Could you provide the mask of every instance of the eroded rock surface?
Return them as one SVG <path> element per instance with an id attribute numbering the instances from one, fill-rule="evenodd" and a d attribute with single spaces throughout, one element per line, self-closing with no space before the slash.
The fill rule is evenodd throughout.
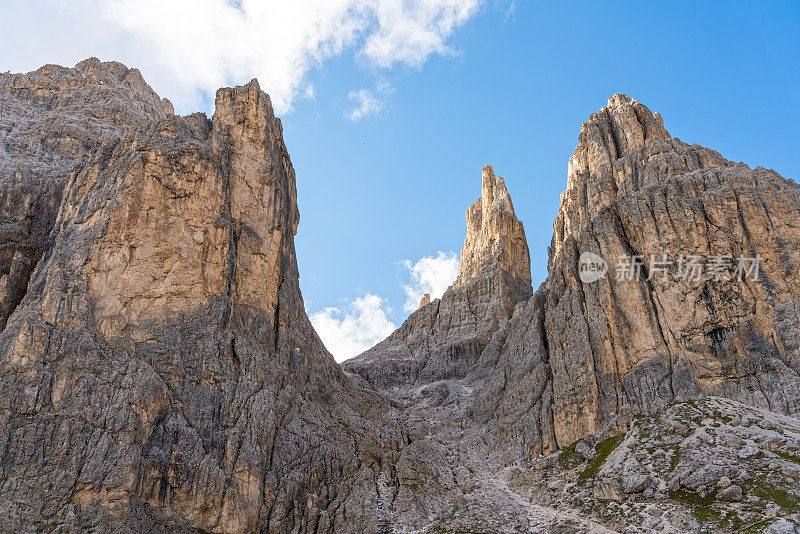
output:
<path id="1" fill-rule="evenodd" d="M 218 90 L 213 120 L 200 113 L 183 118 L 162 112 L 156 97 L 150 117 L 124 131 L 118 140 L 86 138 L 87 158 L 68 180 L 50 239 L 25 295 L 0 336 L 0 531 L 62 531 L 371 532 L 378 528 L 382 506 L 374 481 L 399 441 L 383 399 L 355 388 L 322 345 L 304 313 L 293 243 L 298 221 L 294 172 L 268 97 L 254 81 L 243 87 Z M 70 87 L 57 86 L 52 97 L 29 104 L 36 117 L 57 112 L 62 91 L 67 93 L 66 117 L 72 116 Z M 34 75 L 12 78 L 23 95 L 37 91 Z M 84 63 L 73 70 L 58 71 L 64 79 L 83 82 Z M 13 156 L 5 156 L 3 168 L 18 165 Z M 99 64 L 96 71 L 121 69 L 116 65 Z M 116 114 L 114 103 L 103 112 Z M 136 106 L 136 99 L 119 107 Z"/>
<path id="2" fill-rule="evenodd" d="M 100 147 L 116 143 L 125 132 L 172 114 L 172 105 L 166 100 L 161 100 L 144 81 L 139 71 L 114 62 L 103 63 L 93 57 L 70 69 L 54 65 L 48 65 L 27 74 L 0 73 L 0 212 L 0 329 L 4 328 L 7 320 L 25 294 L 30 275 L 48 246 L 47 239 L 55 221 L 60 204 L 62 192 L 71 172 L 82 165 L 90 153 Z"/>
<path id="3" fill-rule="evenodd" d="M 712 393 L 784 414 L 796 414 L 800 397 L 798 326 L 800 243 L 800 186 L 770 170 L 729 162 L 714 151 L 669 137 L 659 116 L 625 95 L 616 95 L 582 127 L 578 146 L 570 161 L 567 186 L 554 227 L 547 282 L 490 346 L 503 347 L 490 357 L 497 367 L 479 396 L 479 412 L 485 420 L 495 419 L 501 432 L 535 453 L 562 447 L 634 413 L 660 411 L 671 403 Z M 578 258 L 588 250 L 609 262 L 609 275 L 595 282 L 581 282 Z M 704 271 L 700 278 L 680 277 L 680 258 L 700 257 Z M 727 256 L 731 262 L 731 276 L 709 277 L 709 263 L 714 256 Z M 761 258 L 758 276 L 736 276 L 737 258 Z M 641 276 L 629 280 L 618 262 L 620 257 L 641 257 Z M 665 256 L 673 261 L 666 270 L 654 270 Z"/>
<path id="4" fill-rule="evenodd" d="M 541 458 L 531 466 L 518 468 L 509 477 L 509 486 L 527 499 L 561 509 L 581 511 L 619 532 L 768 532 L 771 525 L 786 526 L 794 533 L 800 509 L 798 480 L 784 474 L 794 472 L 800 459 L 798 452 L 799 425 L 798 420 L 719 397 L 709 396 L 701 400 L 676 403 L 660 414 L 634 419 L 624 433 L 609 437 L 608 433 L 591 434 L 558 453 Z"/>

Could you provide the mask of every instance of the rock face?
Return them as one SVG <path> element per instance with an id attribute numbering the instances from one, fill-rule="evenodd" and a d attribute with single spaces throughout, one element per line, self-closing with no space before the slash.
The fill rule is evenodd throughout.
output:
<path id="1" fill-rule="evenodd" d="M 268 97 L 254 81 L 243 87 L 218 90 L 213 120 L 199 114 L 181 118 L 164 112 L 158 97 L 148 98 L 149 108 L 121 93 L 105 105 L 88 88 L 100 116 L 121 120 L 82 131 L 86 157 L 70 152 L 65 164 L 81 161 L 68 180 L 49 240 L 22 232 L 19 243 L 45 246 L 23 298 L 0 337 L 0 530 L 149 531 L 268 532 L 375 531 L 381 508 L 374 480 L 397 440 L 383 400 L 355 388 L 326 351 L 304 313 L 293 243 L 298 221 L 294 172 Z M 72 82 L 54 83 L 51 95 L 10 110 L 32 110 L 20 118 L 76 114 Z M 86 73 L 132 73 L 118 65 L 83 62 L 73 69 L 55 69 L 59 79 L 86 85 Z M 44 149 L 19 162 L 17 155 L 5 155 L 2 168 L 21 174 L 50 156 Z M 12 77 L 13 94 L 30 95 L 37 92 L 37 79 L 54 69 L 44 68 L 34 74 Z M 15 117 L 3 114 L 11 146 L 18 146 Z M 118 109 L 143 109 L 137 120 L 126 124 Z M 47 216 L 35 199 L 30 217 Z M 49 130 L 26 125 L 46 137 Z M 91 137 L 109 129 L 108 137 Z"/>
<path id="2" fill-rule="evenodd" d="M 218 90 L 212 120 L 201 113 L 178 118 L 133 69 L 89 59 L 72 69 L 50 66 L 25 75 L 0 74 L 0 497 L 0 531 L 354 533 L 497 531 L 603 532 L 603 528 L 674 532 L 761 526 L 794 529 L 787 519 L 800 511 L 799 428 L 794 419 L 800 397 L 800 279 L 800 186 L 769 171 L 727 161 L 716 152 L 672 138 L 658 115 L 624 95 L 615 95 L 583 125 L 554 227 L 546 282 L 533 294 L 527 243 L 503 179 L 483 168 L 481 197 L 466 211 L 467 230 L 458 277 L 441 299 L 423 298 L 419 309 L 385 341 L 339 368 L 324 348 L 303 310 L 294 245 L 299 219 L 294 171 L 269 99 L 256 83 Z"/>
<path id="3" fill-rule="evenodd" d="M 425 293 L 421 299 L 418 308 L 420 308 L 430 303 L 431 299 L 431 297 L 429 293 Z"/>
<path id="4" fill-rule="evenodd" d="M 416 311 L 393 336 L 343 366 L 401 404 L 407 426 L 422 425 L 416 432 L 461 450 L 483 450 L 486 460 L 454 453 L 447 458 L 452 470 L 498 472 L 506 462 L 530 459 L 561 449 L 588 435 L 623 433 L 634 414 L 661 412 L 676 402 L 716 395 L 783 414 L 797 414 L 800 391 L 797 307 L 800 296 L 800 186 L 768 170 L 730 162 L 712 150 L 671 138 L 659 116 L 625 95 L 615 95 L 583 125 L 570 165 L 548 257 L 548 279 L 533 296 L 519 288 L 530 287 L 527 250 L 502 181 L 485 169 L 482 199 L 467 211 L 468 229 L 458 279 L 442 298 Z M 624 494 L 625 484 L 596 487 L 589 497 L 613 502 Z M 589 253 L 603 264 L 588 278 L 580 260 Z M 469 357 L 460 359 L 450 352 L 454 340 L 470 348 Z M 627 488 L 645 491 L 638 479 Z"/>
<path id="5" fill-rule="evenodd" d="M 499 433 L 531 454 L 555 450 L 613 423 L 622 424 L 633 412 L 657 412 L 673 402 L 713 393 L 785 414 L 798 413 L 800 352 L 797 318 L 800 256 L 800 186 L 769 170 L 729 162 L 714 151 L 670 137 L 659 116 L 625 95 L 615 95 L 582 126 L 577 148 L 569 163 L 568 180 L 554 228 L 547 281 L 496 336 L 482 357 L 493 371 L 478 396 L 476 412 L 481 421 L 495 420 Z M 610 264 L 607 276 L 590 283 L 581 282 L 579 260 L 584 251 L 595 253 Z M 737 276 L 737 258 L 760 258 L 759 275 Z M 630 276 L 618 258 L 641 258 L 641 277 Z M 681 276 L 689 258 L 697 258 L 703 270 L 701 276 Z M 718 255 L 731 263 L 727 274 L 715 277 L 711 264 Z"/>
<path id="6" fill-rule="evenodd" d="M 466 211 L 467 233 L 463 247 L 455 287 L 466 285 L 473 279 L 483 277 L 497 277 L 500 273 L 520 284 L 519 292 L 524 295 L 531 285 L 530 257 L 522 223 L 516 218 L 512 202 L 502 177 L 496 177 L 493 168 L 489 165 L 485 165 L 482 171 L 482 196 Z"/>
<path id="7" fill-rule="evenodd" d="M 516 304 L 532 295 L 529 252 L 522 223 L 516 218 L 511 200 L 502 177 L 496 177 L 491 166 L 486 164 L 482 172 L 482 195 L 466 212 L 467 234 L 462 250 L 457 279 L 441 298 L 421 306 L 390 337 L 358 357 L 347 361 L 342 365 L 346 371 L 360 376 L 375 387 L 431 383 L 438 380 L 463 378 L 476 363 L 498 327 L 510 319 Z"/>
<path id="8" fill-rule="evenodd" d="M 83 163 L 92 151 L 117 142 L 125 131 L 172 114 L 172 104 L 159 98 L 145 82 L 137 69 L 130 69 L 119 63 L 102 63 L 93 58 L 77 64 L 73 70 L 50 64 L 28 74 L 0 74 L 0 204 L 0 329 L 4 328 L 7 320 L 25 294 L 30 275 L 47 247 L 47 240 L 56 218 L 63 189 L 73 169 Z"/>

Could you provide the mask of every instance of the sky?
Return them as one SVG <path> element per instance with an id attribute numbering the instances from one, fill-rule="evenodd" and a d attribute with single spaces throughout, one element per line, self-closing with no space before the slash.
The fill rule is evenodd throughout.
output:
<path id="1" fill-rule="evenodd" d="M 505 178 L 519 219 L 524 223 L 531 255 L 534 287 L 544 281 L 552 226 L 581 123 L 615 92 L 626 93 L 661 114 L 672 136 L 718 150 L 727 159 L 774 169 L 791 180 L 800 178 L 800 1 L 768 2 L 541 2 L 517 0 L 42 0 L 0 0 L 0 71 L 25 72 L 50 62 L 70 66 L 91 55 L 138 68 L 159 94 L 172 100 L 177 113 L 213 112 L 213 93 L 219 86 L 242 84 L 257 76 L 283 121 L 285 138 L 296 172 L 301 219 L 296 244 L 305 307 L 327 347 L 339 361 L 357 354 L 386 337 L 411 313 L 425 291 L 439 297 L 454 279 L 465 234 L 465 209 L 480 196 L 481 167 L 488 162 Z"/>

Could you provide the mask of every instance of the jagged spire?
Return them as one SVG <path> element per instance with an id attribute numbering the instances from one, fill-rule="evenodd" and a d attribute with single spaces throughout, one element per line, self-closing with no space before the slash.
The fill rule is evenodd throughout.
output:
<path id="1" fill-rule="evenodd" d="M 523 225 L 516 217 L 513 205 L 503 178 L 495 175 L 492 166 L 487 164 L 482 168 L 482 196 L 466 211 L 467 233 L 462 250 L 458 276 L 454 285 L 461 285 L 482 274 L 505 270 L 517 281 L 527 285 L 531 285 L 530 258 Z"/>

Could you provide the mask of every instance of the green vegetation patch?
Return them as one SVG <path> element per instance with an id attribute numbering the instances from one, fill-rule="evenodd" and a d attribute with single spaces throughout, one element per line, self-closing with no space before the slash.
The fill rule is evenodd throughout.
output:
<path id="1" fill-rule="evenodd" d="M 800 497 L 794 493 L 785 490 L 774 485 L 763 479 L 758 479 L 752 483 L 751 493 L 765 501 L 775 503 L 783 509 L 790 512 L 800 512 Z"/>
<path id="2" fill-rule="evenodd" d="M 774 454 L 778 454 L 777 455 L 785 460 L 800 464 L 800 457 L 784 452 L 778 451 Z"/>
<path id="3" fill-rule="evenodd" d="M 670 498 L 689 507 L 694 518 L 703 526 L 712 525 L 721 529 L 728 529 L 737 531 L 745 525 L 745 521 L 734 511 L 727 511 L 715 505 L 716 501 L 716 495 L 720 489 L 716 488 L 703 497 L 696 493 L 681 489 L 667 492 Z"/>
<path id="4" fill-rule="evenodd" d="M 599 443 L 595 447 L 596 455 L 587 464 L 583 472 L 578 477 L 578 482 L 583 483 L 588 479 L 595 476 L 607 458 L 619 445 L 623 440 L 626 434 L 621 434 L 609 438 Z"/>
<path id="5" fill-rule="evenodd" d="M 678 465 L 682 455 L 682 452 L 679 446 L 677 446 L 672 449 L 672 455 L 670 461 L 670 471 L 674 471 Z"/>
<path id="6" fill-rule="evenodd" d="M 776 518 L 766 518 L 758 521 L 739 530 L 740 534 L 754 534 L 761 533 L 769 525 L 776 521 Z"/>
<path id="7" fill-rule="evenodd" d="M 584 462 L 586 459 L 583 455 L 576 451 L 576 447 L 580 441 L 576 441 L 576 442 L 562 450 L 558 458 L 559 463 L 563 469 L 569 469 Z"/>

